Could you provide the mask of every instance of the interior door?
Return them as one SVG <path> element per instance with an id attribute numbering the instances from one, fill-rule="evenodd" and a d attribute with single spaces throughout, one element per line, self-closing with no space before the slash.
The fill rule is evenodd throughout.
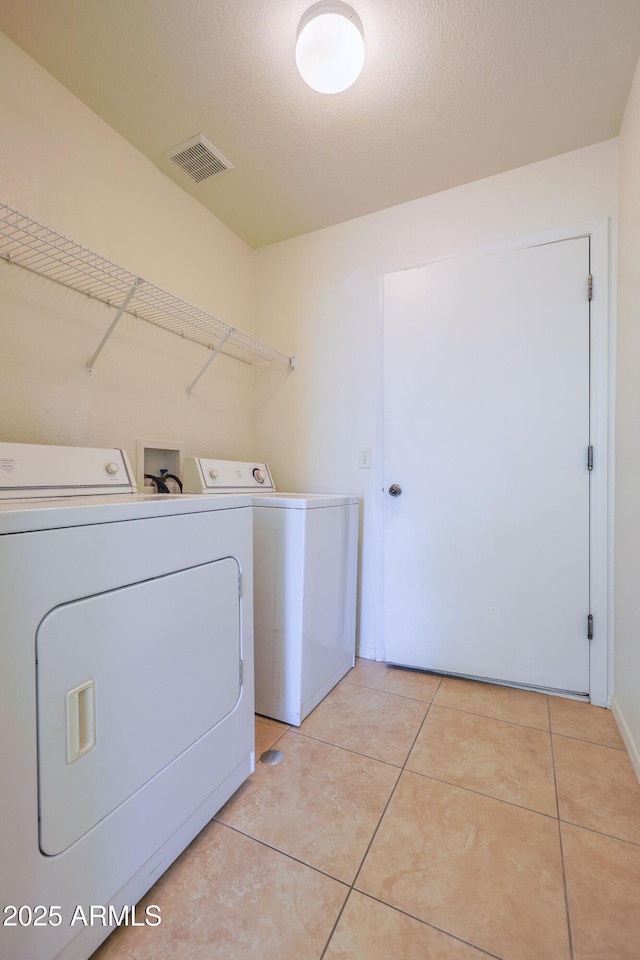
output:
<path id="1" fill-rule="evenodd" d="M 577 239 L 446 261 L 388 275 L 384 284 L 384 605 L 385 659 L 390 662 L 451 673 L 580 693 L 589 691 L 587 617 L 589 610 L 589 361 L 589 238 Z"/>

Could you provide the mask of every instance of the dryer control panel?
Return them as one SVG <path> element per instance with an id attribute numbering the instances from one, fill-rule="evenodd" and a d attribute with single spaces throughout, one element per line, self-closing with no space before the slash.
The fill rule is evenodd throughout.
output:
<path id="1" fill-rule="evenodd" d="M 184 460 L 184 470 L 183 489 L 184 493 L 202 494 L 207 493 L 234 493 L 268 491 L 274 493 L 275 487 L 267 463 L 232 461 L 191 457 Z"/>
<path id="2" fill-rule="evenodd" d="M 93 448 L 17 443 L 0 443 L 0 499 L 23 499 L 106 494 L 131 494 L 137 491 L 125 450 L 114 448 Z"/>

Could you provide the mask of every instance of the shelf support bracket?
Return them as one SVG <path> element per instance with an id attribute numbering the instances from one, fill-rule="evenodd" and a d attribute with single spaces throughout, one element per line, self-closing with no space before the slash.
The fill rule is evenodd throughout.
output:
<path id="1" fill-rule="evenodd" d="M 191 399 L 191 394 L 192 390 L 217 356 L 231 335 L 231 331 L 228 331 L 216 348 L 212 351 L 206 362 L 192 382 L 187 388 L 186 393 L 186 399 Z"/>
<path id="2" fill-rule="evenodd" d="M 96 361 L 112 334 L 119 321 L 129 305 L 135 294 L 138 288 L 142 285 L 143 281 L 141 278 L 137 278 L 131 288 L 123 303 L 120 307 L 93 355 L 86 364 L 86 373 L 91 375 Z"/>

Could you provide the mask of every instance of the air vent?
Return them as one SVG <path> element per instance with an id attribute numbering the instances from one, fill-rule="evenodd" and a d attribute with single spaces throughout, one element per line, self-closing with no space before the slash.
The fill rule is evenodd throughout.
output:
<path id="1" fill-rule="evenodd" d="M 234 167 L 235 166 L 218 151 L 213 146 L 205 137 L 200 134 L 165 153 L 164 155 L 183 170 L 194 182 L 199 183 Z"/>

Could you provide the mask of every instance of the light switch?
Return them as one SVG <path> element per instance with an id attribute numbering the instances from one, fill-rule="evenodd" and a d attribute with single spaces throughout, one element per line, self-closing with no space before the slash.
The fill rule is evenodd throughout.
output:
<path id="1" fill-rule="evenodd" d="M 370 447 L 364 447 L 359 449 L 359 469 L 370 469 L 372 464 L 372 451 Z"/>

